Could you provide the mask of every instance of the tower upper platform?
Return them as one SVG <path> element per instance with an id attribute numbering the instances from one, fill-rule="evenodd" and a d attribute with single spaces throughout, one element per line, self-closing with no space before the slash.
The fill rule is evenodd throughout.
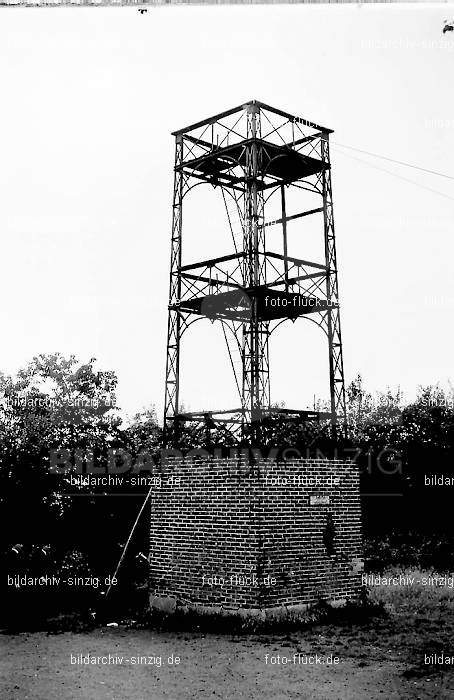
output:
<path id="1" fill-rule="evenodd" d="M 254 99 L 239 106 L 173 132 L 183 145 L 181 158 L 174 168 L 185 174 L 214 184 L 241 190 L 247 182 L 251 167 L 252 151 L 256 153 L 253 169 L 258 188 L 263 190 L 281 183 L 288 184 L 317 174 L 329 168 L 329 162 L 323 161 L 320 141 L 327 138 L 332 131 L 311 121 L 286 113 Z M 255 115 L 261 117 L 254 122 Z"/>
<path id="2" fill-rule="evenodd" d="M 260 139 L 245 139 L 239 143 L 221 148 L 216 147 L 204 155 L 184 162 L 178 168 L 194 171 L 215 181 L 222 181 L 225 173 L 238 166 L 244 169 L 247 165 L 248 146 L 255 143 L 258 149 L 257 177 L 262 179 L 261 189 L 267 188 L 267 184 L 262 180 L 267 176 L 288 183 L 308 177 L 322 171 L 330 166 L 320 160 L 301 153 L 287 145 L 279 145 Z M 222 184 L 239 184 L 245 181 L 246 177 L 238 176 Z"/>

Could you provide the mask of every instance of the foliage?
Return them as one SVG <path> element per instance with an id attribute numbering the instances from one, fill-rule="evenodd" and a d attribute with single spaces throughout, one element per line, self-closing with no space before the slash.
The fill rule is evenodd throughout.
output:
<path id="1" fill-rule="evenodd" d="M 147 475 L 158 471 L 163 438 L 153 407 L 136 414 L 127 426 L 123 423 L 116 405 L 117 376 L 111 371 L 99 371 L 93 358 L 84 363 L 58 354 L 39 355 L 13 377 L 0 374 L 0 544 L 9 568 L 19 572 L 57 570 L 78 562 L 95 576 L 112 573 L 148 488 L 128 481 L 130 474 Z M 299 456 L 340 457 L 356 460 L 361 470 L 364 530 L 371 543 L 367 555 L 378 567 L 385 562 L 440 566 L 449 561 L 454 530 L 450 516 L 451 488 L 426 485 L 428 475 L 454 476 L 454 393 L 436 386 L 420 387 L 415 401 L 405 404 L 400 390 L 370 394 L 359 374 L 347 388 L 349 434 L 347 439 L 340 430 L 334 436 L 327 422 L 289 422 L 284 416 L 269 418 L 261 423 L 262 442 L 254 442 L 254 426 L 241 444 L 224 428 L 182 426 L 177 447 L 181 450 L 203 449 L 208 451 L 253 448 L 262 451 L 258 454 L 286 459 Z M 148 567 L 135 554 L 147 550 L 147 523 L 144 517 L 125 560 L 123 579 L 130 586 L 143 587 Z M 74 479 L 87 474 L 90 456 L 99 473 L 107 474 L 109 469 L 125 477 L 120 491 L 109 485 L 91 486 L 76 485 Z M 62 470 L 55 469 L 52 454 L 66 449 Z M 418 558 L 418 552 L 434 553 L 435 561 Z M 22 545 L 13 553 L 15 543 Z"/>
<path id="2" fill-rule="evenodd" d="M 123 451 L 134 456 L 144 447 L 156 451 L 160 441 L 160 432 L 152 410 L 134 419 L 129 427 L 124 428 L 116 407 L 117 376 L 111 371 L 96 371 L 94 358 L 82 364 L 73 356 L 66 358 L 58 354 L 37 356 L 15 377 L 0 375 L 0 548 L 8 571 L 20 575 L 57 575 L 79 565 L 95 576 L 105 576 L 113 571 L 121 552 L 123 544 L 143 499 L 143 488 L 125 488 L 130 498 L 120 498 L 109 486 L 91 487 L 78 486 L 75 481 L 88 473 L 85 455 L 92 456 L 99 473 L 106 473 L 108 451 Z M 139 547 L 146 548 L 143 530 L 125 562 L 126 578 L 133 580 L 136 572 L 135 555 Z M 20 598 L 23 611 L 34 609 L 33 596 L 23 591 L 5 590 L 6 600 Z M 56 451 L 66 451 L 61 468 L 56 469 L 53 460 Z M 52 595 L 42 597 L 52 609 Z"/>

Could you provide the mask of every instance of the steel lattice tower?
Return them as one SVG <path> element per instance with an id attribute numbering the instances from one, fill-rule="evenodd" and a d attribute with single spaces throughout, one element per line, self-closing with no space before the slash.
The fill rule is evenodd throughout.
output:
<path id="1" fill-rule="evenodd" d="M 211 427 L 222 425 L 239 434 L 249 425 L 259 426 L 261 419 L 274 414 L 285 414 L 288 419 L 305 420 L 329 419 L 332 425 L 345 424 L 346 414 L 329 144 L 331 130 L 254 100 L 175 132 L 175 159 L 164 427 L 166 433 L 181 422 L 190 422 Z M 330 410 L 325 412 L 271 408 L 269 357 L 269 338 L 272 331 L 286 320 L 294 320 L 299 317 L 309 318 L 323 330 L 328 340 L 330 395 Z M 227 345 L 241 405 L 228 410 L 181 413 L 179 409 L 180 342 L 183 333 L 200 317 L 220 322 Z M 195 185 L 206 183 L 222 194 L 235 252 L 220 257 L 182 265 L 182 222 L 183 202 Z M 324 243 L 324 260 L 316 263 L 288 255 L 288 224 L 296 219 L 321 214 L 320 230 Z M 298 195 L 306 193 L 318 198 L 320 205 L 304 211 L 287 214 L 287 202 L 290 189 Z M 282 230 L 282 253 L 266 250 L 266 231 L 270 226 L 280 226 Z M 242 377 L 237 377 L 232 359 L 232 344 L 241 357 Z M 266 219 L 265 212 L 278 202 L 279 218 Z"/>

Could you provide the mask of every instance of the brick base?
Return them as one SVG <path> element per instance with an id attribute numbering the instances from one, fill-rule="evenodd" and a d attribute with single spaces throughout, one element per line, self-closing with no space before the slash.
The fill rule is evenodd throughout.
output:
<path id="1" fill-rule="evenodd" d="M 179 460 L 167 465 L 151 498 L 150 563 L 150 605 L 172 612 L 179 606 L 208 610 L 257 614 L 288 609 L 303 610 L 322 599 L 337 604 L 356 597 L 361 587 L 361 544 L 359 478 L 357 467 L 351 463 L 338 460 L 299 459 L 277 463 L 265 459 L 251 466 L 234 459 Z"/>

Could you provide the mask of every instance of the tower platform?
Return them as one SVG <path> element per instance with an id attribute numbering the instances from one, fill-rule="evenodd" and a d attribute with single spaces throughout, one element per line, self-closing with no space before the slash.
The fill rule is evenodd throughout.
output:
<path id="1" fill-rule="evenodd" d="M 256 314 L 258 320 L 262 322 L 284 318 L 297 318 L 302 315 L 324 311 L 337 305 L 331 304 L 325 299 L 317 297 L 271 289 L 265 285 L 260 287 L 252 287 L 208 295 L 181 302 L 179 306 L 181 310 L 199 314 L 208 318 L 215 319 L 221 318 L 247 322 L 252 318 L 254 304 L 257 304 Z"/>
<path id="2" fill-rule="evenodd" d="M 266 189 L 268 185 L 266 178 L 270 178 L 288 183 L 309 177 L 329 168 L 329 164 L 321 160 L 295 150 L 289 145 L 280 145 L 256 138 L 254 139 L 245 139 L 235 144 L 222 147 L 215 147 L 204 155 L 186 161 L 177 167 L 181 170 L 188 171 L 195 171 L 201 176 L 213 182 L 226 180 L 231 184 L 238 184 L 246 182 L 246 175 L 226 178 L 225 173 L 239 167 L 246 169 L 248 165 L 249 150 L 252 145 L 256 146 L 257 156 L 257 165 L 254 175 L 261 180 L 258 186 L 262 189 Z"/>

